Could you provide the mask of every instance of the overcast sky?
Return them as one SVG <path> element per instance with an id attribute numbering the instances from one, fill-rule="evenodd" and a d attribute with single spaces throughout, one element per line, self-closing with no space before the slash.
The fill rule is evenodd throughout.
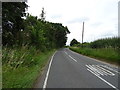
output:
<path id="1" fill-rule="evenodd" d="M 48 21 L 58 23 L 62 23 L 65 27 L 66 25 L 71 33 L 68 36 L 67 46 L 73 38 L 77 39 L 80 43 L 82 40 L 82 26 L 83 20 L 85 23 L 84 40 L 84 42 L 90 42 L 101 38 L 118 36 L 118 1 L 120 1 L 120 0 L 28 0 L 28 3 L 27 3 L 30 7 L 28 8 L 28 12 L 34 16 L 36 16 L 40 17 L 42 7 L 44 7 L 46 14 L 46 21 Z"/>

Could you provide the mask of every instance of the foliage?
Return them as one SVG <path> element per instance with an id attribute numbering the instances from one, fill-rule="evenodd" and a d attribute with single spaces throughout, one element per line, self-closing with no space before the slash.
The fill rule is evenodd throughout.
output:
<path id="1" fill-rule="evenodd" d="M 116 37 L 112 37 L 114 38 L 106 38 L 97 40 L 90 43 L 90 47 L 93 48 L 118 48 L 116 49 L 120 48 L 120 38 Z"/>
<path id="2" fill-rule="evenodd" d="M 41 20 L 45 21 L 45 13 L 44 8 L 42 8 L 41 19 Z"/>
<path id="3" fill-rule="evenodd" d="M 100 59 L 105 59 L 107 61 L 116 63 L 120 63 L 120 58 L 119 60 L 120 54 L 120 38 L 116 37 L 112 37 L 114 38 L 106 38 L 97 40 L 90 43 L 85 42 L 84 44 L 83 42 L 83 48 L 81 48 L 82 46 L 80 43 L 76 48 L 72 47 L 70 47 L 70 49 L 81 54 L 82 54 L 93 57 Z"/>
<path id="4" fill-rule="evenodd" d="M 37 76 L 44 66 L 48 59 L 52 54 L 54 49 L 64 47 L 67 40 L 67 34 L 69 34 L 70 33 L 67 27 L 62 25 L 61 23 L 54 23 L 42 20 L 43 19 L 39 19 L 35 16 L 33 16 L 29 14 L 26 15 L 25 11 L 27 7 L 27 5 L 26 4 L 22 2 L 16 3 L 8 2 L 10 3 L 6 2 L 2 4 L 3 12 L 2 10 L 3 16 L 2 15 L 3 32 L 2 36 L 3 40 L 3 54 L 2 58 L 3 62 L 3 88 L 31 88 L 33 83 L 37 77 Z"/>
<path id="5" fill-rule="evenodd" d="M 7 47 L 3 47 L 2 53 L 3 51 L 2 63 L 3 67 L 2 65 L 2 76 L 3 80 L 2 82 L 3 86 L 1 87 L 6 88 L 32 88 L 33 84 L 38 76 L 44 66 L 47 62 L 48 60 L 55 50 L 48 51 L 44 53 L 38 50 L 36 50 L 36 48 L 32 46 L 31 47 L 29 46 L 23 46 L 20 48 L 16 48 L 12 49 Z"/>
<path id="6" fill-rule="evenodd" d="M 40 19 L 36 19 L 38 18 L 30 15 L 28 15 L 25 21 L 26 27 L 24 31 L 23 32 L 26 40 L 23 41 L 26 43 L 30 43 L 28 44 L 33 45 L 44 50 L 47 49 L 55 48 L 59 48 L 64 46 L 67 40 L 66 34 L 67 35 L 69 33 L 70 33 L 67 27 L 64 27 L 62 24 L 58 23 L 53 23 L 45 21 L 45 22 Z M 26 34 L 28 35 L 25 35 Z"/>
<path id="7" fill-rule="evenodd" d="M 3 45 L 12 46 L 16 45 L 19 46 L 26 45 L 26 44 L 31 46 L 32 45 L 36 47 L 37 49 L 41 49 L 41 51 L 45 51 L 47 49 L 58 48 L 62 47 L 66 44 L 67 38 L 67 34 L 69 34 L 70 33 L 67 27 L 65 27 L 60 23 L 54 23 L 42 20 L 43 19 L 39 19 L 35 16 L 33 16 L 29 14 L 27 14 L 25 19 L 21 18 L 24 16 L 25 16 L 25 10 L 27 6 L 25 3 L 3 3 L 3 17 L 2 21 L 3 25 Z M 44 9 L 43 8 L 42 13 L 44 13 Z M 14 9 L 16 10 L 13 10 Z"/>
<path id="8" fill-rule="evenodd" d="M 10 44 L 8 45 L 12 45 L 14 44 L 20 39 L 19 34 L 19 32 L 23 29 L 24 29 L 23 17 L 26 15 L 25 11 L 27 7 L 26 3 L 24 2 L 3 2 L 2 5 L 2 26 L 3 32 L 2 36 L 3 40 L 3 45 Z"/>
<path id="9" fill-rule="evenodd" d="M 82 47 L 83 44 L 83 47 L 92 48 L 109 48 L 120 49 L 120 38 L 116 37 L 111 37 L 113 38 L 107 38 L 99 39 L 89 43 L 87 42 L 82 43 L 84 44 L 79 43 L 76 45 L 73 46 Z M 71 42 L 72 42 L 72 41 L 71 40 Z"/>
<path id="10" fill-rule="evenodd" d="M 76 52 L 84 55 L 93 57 L 97 58 L 101 60 L 103 60 L 117 64 L 119 64 L 120 62 L 120 57 L 119 59 L 120 55 L 119 56 L 117 50 L 110 48 L 94 49 L 90 48 L 76 48 L 70 47 L 70 49 Z"/>
<path id="11" fill-rule="evenodd" d="M 72 46 L 76 44 L 80 44 L 79 43 L 76 39 L 74 39 L 70 42 L 70 46 Z"/>

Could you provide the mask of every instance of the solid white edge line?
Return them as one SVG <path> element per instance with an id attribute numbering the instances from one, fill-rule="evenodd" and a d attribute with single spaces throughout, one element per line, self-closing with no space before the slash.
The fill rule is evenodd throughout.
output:
<path id="1" fill-rule="evenodd" d="M 51 66 L 53 59 L 53 58 L 57 51 L 56 51 L 51 58 L 51 62 L 50 60 L 49 66 L 47 72 L 46 77 L 44 81 L 43 88 L 43 90 L 45 90 L 47 83 L 48 78 Z"/>
<path id="2" fill-rule="evenodd" d="M 120 90 L 118 89 L 113 85 L 109 83 L 109 82 L 102 78 L 98 75 L 97 75 L 94 73 L 89 69 L 86 69 L 89 71 L 100 79 L 106 83 L 110 86 L 116 89 L 116 90 Z"/>

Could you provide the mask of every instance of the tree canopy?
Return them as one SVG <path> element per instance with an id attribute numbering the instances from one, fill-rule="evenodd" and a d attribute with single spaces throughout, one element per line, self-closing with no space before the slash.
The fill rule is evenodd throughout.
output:
<path id="1" fill-rule="evenodd" d="M 80 44 L 79 43 L 76 39 L 74 39 L 70 42 L 70 46 L 72 46 L 76 44 Z"/>
<path id="2" fill-rule="evenodd" d="M 36 47 L 38 50 L 38 48 L 42 50 L 40 51 L 43 51 L 47 49 L 58 48 L 62 47 L 66 44 L 67 38 L 67 34 L 69 34 L 70 33 L 67 27 L 68 26 L 64 26 L 60 23 L 54 23 L 43 20 L 38 18 L 38 17 L 30 15 L 31 14 L 25 14 L 25 10 L 27 7 L 28 6 L 24 3 L 3 3 L 3 16 L 2 20 L 3 26 L 3 45 L 12 45 L 10 46 L 16 45 L 20 46 L 21 45 L 32 45 Z M 26 18 L 24 19 L 21 17 L 25 16 L 26 15 Z M 14 15 L 13 12 L 13 8 L 14 10 Z M 43 9 L 42 12 L 43 14 Z"/>
<path id="3" fill-rule="evenodd" d="M 22 17 L 25 17 L 26 15 L 25 11 L 27 8 L 28 7 L 26 3 L 24 2 L 3 2 L 2 5 L 2 21 L 3 35 L 2 33 L 3 37 L 3 42 L 4 46 L 6 44 L 10 44 L 8 45 L 15 43 L 15 42 L 18 38 L 18 32 L 22 30 L 23 28 L 24 30 L 24 25 L 23 21 L 24 21 Z"/>

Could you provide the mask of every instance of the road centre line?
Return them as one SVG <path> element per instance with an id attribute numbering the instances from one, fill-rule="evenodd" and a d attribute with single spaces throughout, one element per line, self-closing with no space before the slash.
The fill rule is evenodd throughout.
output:
<path id="1" fill-rule="evenodd" d="M 76 60 L 72 57 L 69 55 L 70 58 L 76 62 L 78 61 Z"/>
<path id="2" fill-rule="evenodd" d="M 68 55 L 68 53 L 64 51 L 67 55 Z"/>
<path id="3" fill-rule="evenodd" d="M 100 79 L 107 84 L 113 88 L 117 89 L 115 90 L 119 90 L 119 89 L 107 81 L 101 77 L 99 76 L 103 74 L 108 74 L 108 73 L 112 75 L 116 75 L 115 74 L 108 71 L 109 70 L 106 71 L 106 68 L 105 70 L 101 67 L 100 69 L 99 66 L 96 68 L 99 68 L 99 70 L 98 70 L 95 68 L 91 66 L 87 65 L 85 66 L 89 67 L 87 70 Z M 106 64 L 110 65 L 110 64 L 102 62 L 102 61 L 95 60 L 95 61 Z M 64 51 L 68 56 L 74 60 L 74 58 L 73 58 L 69 55 L 68 54 L 68 53 Z M 107 73 L 100 72 L 103 70 L 104 72 L 107 71 L 105 72 Z M 102 70 L 100 70 L 101 68 Z M 75 54 L 76 54 L 76 53 L 75 52 Z M 118 71 L 118 73 L 119 73 L 119 72 Z"/>
<path id="4" fill-rule="evenodd" d="M 53 59 L 53 58 L 56 53 L 56 51 L 51 58 L 47 72 L 43 86 L 43 90 L 45 90 L 46 86 L 47 86 L 47 82 L 50 70 Z"/>
<path id="5" fill-rule="evenodd" d="M 116 89 L 116 90 L 120 90 L 118 89 L 113 85 L 104 79 L 102 78 L 91 70 L 90 69 L 86 69 L 89 71 L 97 77 L 106 83 L 110 86 Z"/>
<path id="6" fill-rule="evenodd" d="M 75 59 L 66 52 L 64 51 L 70 58 L 76 62 L 78 61 Z"/>

